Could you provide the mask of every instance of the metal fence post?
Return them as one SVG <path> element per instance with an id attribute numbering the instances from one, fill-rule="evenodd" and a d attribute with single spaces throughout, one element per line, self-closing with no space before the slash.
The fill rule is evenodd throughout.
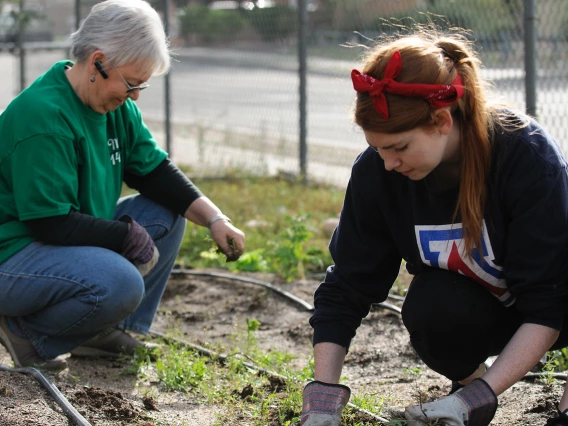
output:
<path id="1" fill-rule="evenodd" d="M 25 28 L 24 15 L 25 4 L 24 0 L 20 0 L 19 9 L 18 32 L 17 43 L 19 55 L 20 91 L 21 93 L 26 87 L 26 79 L 25 74 L 26 70 L 24 42 L 24 32 Z"/>
<path id="2" fill-rule="evenodd" d="M 308 180 L 307 173 L 307 55 L 306 51 L 307 37 L 307 0 L 298 0 L 298 20 L 299 24 L 298 39 L 299 80 L 299 137 L 300 169 L 300 173 L 303 183 L 306 184 Z"/>
<path id="3" fill-rule="evenodd" d="M 170 82 L 171 68 L 164 77 L 165 107 L 165 131 L 166 145 L 166 149 L 171 159 L 172 155 L 171 132 L 171 124 L 170 120 L 171 112 L 171 99 Z M 164 0 L 164 24 L 165 32 L 168 37 L 170 36 L 170 0 Z"/>
<path id="4" fill-rule="evenodd" d="M 75 0 L 75 29 L 78 30 L 80 26 L 81 18 L 80 0 Z"/>
<path id="5" fill-rule="evenodd" d="M 536 7 L 536 0 L 524 0 L 524 23 L 525 65 L 525 88 L 526 112 L 533 117 L 537 116 L 536 80 Z"/>

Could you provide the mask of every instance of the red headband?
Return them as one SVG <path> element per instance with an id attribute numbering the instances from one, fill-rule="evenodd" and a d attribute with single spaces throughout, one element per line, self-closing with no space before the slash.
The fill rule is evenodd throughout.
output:
<path id="1" fill-rule="evenodd" d="M 463 83 L 459 73 L 451 85 L 435 84 L 418 84 L 398 82 L 394 80 L 399 74 L 402 68 L 402 60 L 399 52 L 395 51 L 386 66 L 382 80 L 378 80 L 368 75 L 362 73 L 354 69 L 351 73 L 352 82 L 355 90 L 360 93 L 367 92 L 371 95 L 375 109 L 383 118 L 388 119 L 389 115 L 388 106 L 384 92 L 411 97 L 419 97 L 424 99 L 435 109 L 450 105 L 463 96 L 464 92 Z"/>

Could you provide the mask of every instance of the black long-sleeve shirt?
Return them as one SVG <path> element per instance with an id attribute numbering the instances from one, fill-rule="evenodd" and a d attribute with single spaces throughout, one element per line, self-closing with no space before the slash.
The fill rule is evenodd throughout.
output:
<path id="1" fill-rule="evenodd" d="M 429 178 L 413 181 L 394 171 L 386 171 L 381 157 L 371 147 L 359 155 L 353 166 L 338 226 L 333 235 L 329 247 L 334 263 L 328 270 L 324 281 L 315 292 L 315 312 L 309 321 L 314 329 L 314 343 L 331 342 L 348 347 L 362 319 L 368 314 L 371 304 L 384 301 L 397 276 L 402 258 L 406 261 L 408 271 L 415 275 L 430 267 L 453 270 L 470 277 L 498 297 L 505 306 L 515 306 L 524 316 L 524 321 L 544 325 L 560 330 L 564 314 L 568 308 L 568 186 L 567 166 L 558 146 L 540 125 L 532 120 L 529 127 L 513 132 L 497 131 L 493 141 L 491 170 L 486 183 L 487 194 L 481 252 L 475 252 L 473 261 L 463 254 L 462 226 L 459 218 L 453 222 L 458 193 L 457 187 L 439 192 L 429 185 Z"/>
<path id="2" fill-rule="evenodd" d="M 128 224 L 123 222 L 98 218 L 72 210 L 67 215 L 63 215 L 30 220 L 25 222 L 32 232 L 35 238 L 49 244 L 69 246 L 96 246 L 106 248 L 118 252 L 122 252 L 124 240 L 128 231 Z M 139 176 L 126 172 L 124 178 L 125 183 L 130 187 L 137 190 L 143 195 L 179 214 L 183 215 L 192 202 L 203 195 L 197 187 L 167 158 L 152 171 L 146 175 Z"/>

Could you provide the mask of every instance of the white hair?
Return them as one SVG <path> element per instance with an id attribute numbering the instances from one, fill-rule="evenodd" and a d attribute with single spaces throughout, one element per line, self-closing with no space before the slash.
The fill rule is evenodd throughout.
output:
<path id="1" fill-rule="evenodd" d="M 158 13 L 145 0 L 107 0 L 95 5 L 79 29 L 71 35 L 71 56 L 78 62 L 86 61 L 91 54 L 97 50 L 101 50 L 106 57 L 105 63 L 117 67 L 127 64 L 137 64 L 143 72 L 147 72 L 153 75 L 160 75 L 169 71 L 171 59 L 168 40 Z"/>

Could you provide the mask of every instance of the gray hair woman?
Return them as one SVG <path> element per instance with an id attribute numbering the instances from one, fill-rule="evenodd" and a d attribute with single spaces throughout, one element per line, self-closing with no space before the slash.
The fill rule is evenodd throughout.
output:
<path id="1" fill-rule="evenodd" d="M 148 333 L 182 241 L 186 219 L 209 228 L 212 238 L 231 261 L 238 258 L 244 249 L 244 234 L 174 165 L 149 132 L 135 103 L 152 76 L 166 73 L 170 67 L 170 50 L 159 16 L 147 2 L 140 0 L 107 0 L 96 5 L 72 39 L 71 53 L 74 61 L 59 61 L 11 102 L 0 118 L 0 235 L 0 342 L 9 351 L 16 367 L 31 366 L 58 370 L 66 367 L 66 361 L 60 355 L 70 352 L 75 355 L 117 357 L 120 353 L 133 354 L 138 346 L 152 347 L 125 332 Z M 140 193 L 121 198 L 123 182 Z"/>

